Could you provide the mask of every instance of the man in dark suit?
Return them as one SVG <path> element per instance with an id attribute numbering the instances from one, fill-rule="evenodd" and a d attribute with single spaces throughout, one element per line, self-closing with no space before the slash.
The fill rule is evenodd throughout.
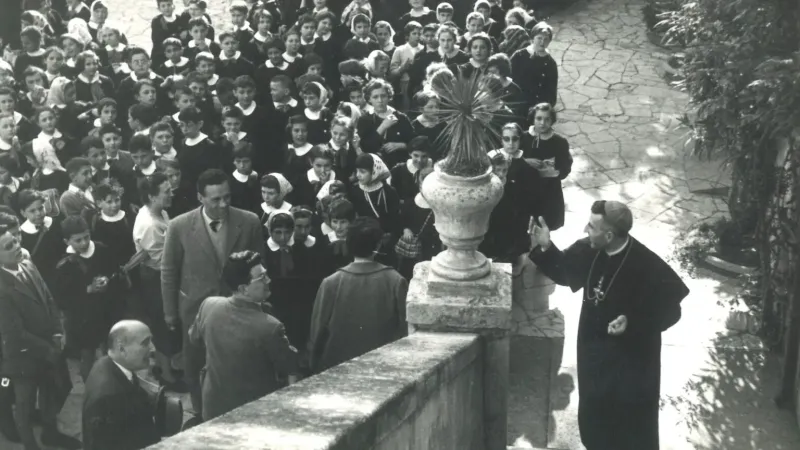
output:
<path id="1" fill-rule="evenodd" d="M 198 417 L 202 417 L 201 391 L 199 373 L 205 362 L 205 354 L 202 347 L 191 343 L 188 332 L 198 312 L 201 303 L 210 296 L 229 296 L 230 290 L 222 280 L 222 272 L 229 255 L 248 250 L 264 255 L 264 243 L 260 220 L 254 213 L 230 207 L 231 193 L 228 175 L 217 169 L 209 169 L 201 174 L 197 181 L 198 196 L 201 206 L 171 220 L 166 236 L 162 260 L 161 280 L 165 321 L 171 329 L 182 329 L 184 376 L 189 386 L 194 413 Z"/>
<path id="2" fill-rule="evenodd" d="M 108 355 L 98 360 L 93 367 L 86 381 L 84 401 L 82 411 L 82 432 L 85 450 L 135 450 L 147 447 L 158 442 L 160 437 L 154 418 L 155 409 L 148 393 L 139 384 L 139 379 L 135 372 L 149 368 L 154 352 L 151 333 L 148 327 L 140 321 L 126 320 L 114 325 L 109 333 L 108 342 Z"/>
<path id="3" fill-rule="evenodd" d="M 41 440 L 44 445 L 72 449 L 81 449 L 80 441 L 59 432 L 56 419 L 71 389 L 68 372 L 62 355 L 64 336 L 56 306 L 50 292 L 36 267 L 28 260 L 24 259 L 20 241 L 10 232 L 8 226 L 0 226 L 0 319 L 0 334 L 2 338 L 2 365 L 0 372 L 11 380 L 14 390 L 16 409 L 15 419 L 24 450 L 39 450 L 40 446 L 34 437 L 31 416 L 35 409 L 38 395 L 43 425 Z"/>

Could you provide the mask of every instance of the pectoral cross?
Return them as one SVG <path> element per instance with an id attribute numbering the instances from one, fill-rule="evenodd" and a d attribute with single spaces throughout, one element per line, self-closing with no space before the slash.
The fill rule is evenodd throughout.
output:
<path id="1" fill-rule="evenodd" d="M 598 281 L 597 286 L 593 288 L 594 296 L 593 300 L 596 307 L 598 305 L 601 300 L 602 302 L 605 296 L 605 292 L 602 289 L 603 282 L 604 280 L 604 276 L 603 277 L 602 275 Z"/>

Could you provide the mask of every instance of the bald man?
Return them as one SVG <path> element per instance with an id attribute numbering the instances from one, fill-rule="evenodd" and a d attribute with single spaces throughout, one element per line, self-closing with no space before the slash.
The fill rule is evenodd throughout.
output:
<path id="1" fill-rule="evenodd" d="M 154 410 L 148 394 L 140 385 L 136 372 L 149 368 L 155 352 L 149 328 L 142 322 L 129 320 L 119 322 L 112 327 L 108 339 L 108 355 L 101 358 L 94 365 L 87 379 L 82 418 L 84 450 L 132 450 L 144 448 L 158 442 L 160 438 L 154 419 Z"/>

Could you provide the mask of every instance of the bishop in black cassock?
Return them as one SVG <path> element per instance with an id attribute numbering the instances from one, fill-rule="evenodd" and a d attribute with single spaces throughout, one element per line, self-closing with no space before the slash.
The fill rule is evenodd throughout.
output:
<path id="1" fill-rule="evenodd" d="M 586 227 L 588 237 L 578 240 L 563 252 L 550 242 L 548 229 L 541 218 L 539 227 L 532 222 L 530 232 L 533 249 L 529 258 L 549 277 L 559 285 L 569 286 L 574 293 L 583 289 L 583 302 L 579 323 L 577 344 L 579 400 L 579 427 L 582 441 L 588 450 L 659 450 L 658 414 L 659 410 L 661 333 L 676 323 L 681 315 L 680 303 L 688 294 L 689 290 L 679 277 L 661 258 L 628 234 L 633 222 L 631 211 L 624 204 L 614 201 L 596 201 L 592 207 L 590 220 Z"/>

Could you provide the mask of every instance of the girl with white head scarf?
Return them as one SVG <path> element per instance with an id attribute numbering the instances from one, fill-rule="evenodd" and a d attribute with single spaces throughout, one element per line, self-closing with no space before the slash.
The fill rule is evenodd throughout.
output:
<path id="1" fill-rule="evenodd" d="M 90 45 L 93 40 L 93 38 L 90 32 L 88 24 L 83 19 L 77 18 L 73 18 L 68 23 L 67 28 L 70 38 L 76 39 L 86 48 Z"/>

